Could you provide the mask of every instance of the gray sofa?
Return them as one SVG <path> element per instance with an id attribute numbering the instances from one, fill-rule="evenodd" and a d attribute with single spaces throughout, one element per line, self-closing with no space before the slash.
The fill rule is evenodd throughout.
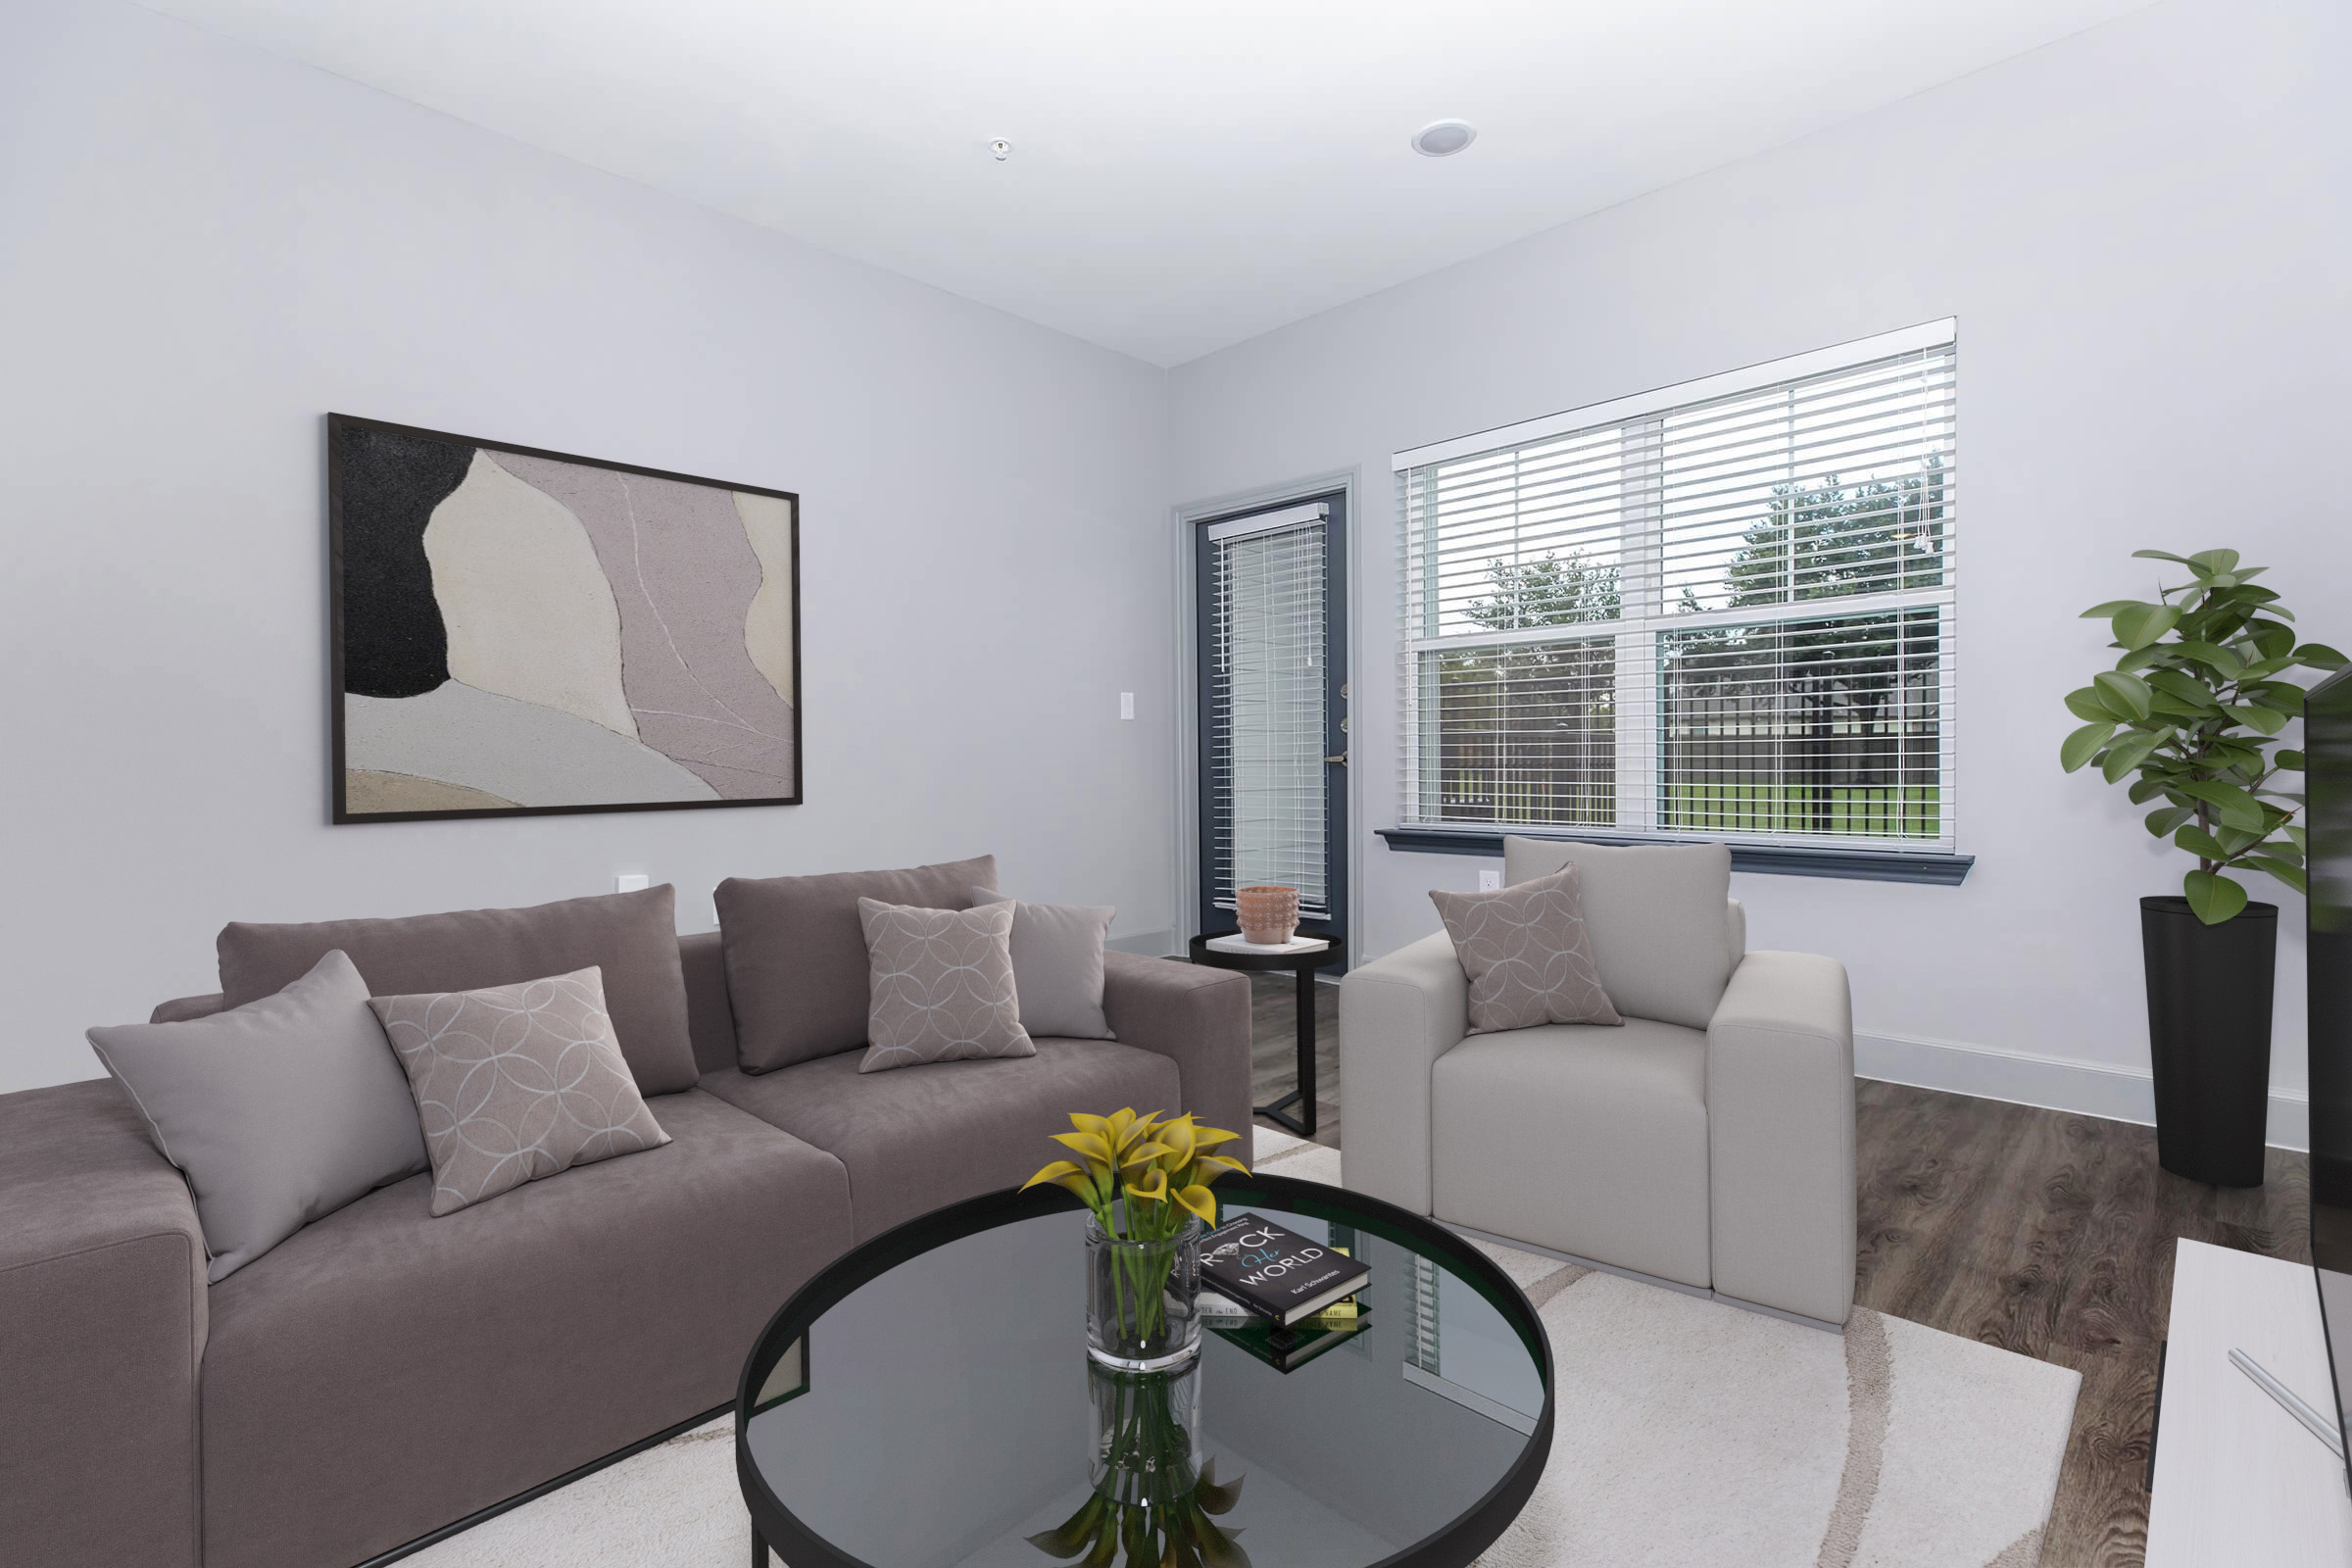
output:
<path id="1" fill-rule="evenodd" d="M 1831 1325 L 1843 1325 L 1852 1307 L 1856 1261 L 1855 1118 L 1850 1004 L 1844 968 L 1826 956 L 1746 952 L 1743 911 L 1729 896 L 1729 853 L 1721 846 L 1613 847 L 1506 838 L 1505 882 L 1513 885 L 1577 864 L 1595 967 L 1625 1026 L 1556 1025 L 1471 1035 L 1464 971 L 1445 931 L 1352 970 L 1340 989 L 1340 1059 L 1346 1095 L 1346 1186 L 1452 1224 Z"/>
<path id="2" fill-rule="evenodd" d="M 1104 1006 L 1118 1041 L 1039 1039 L 1035 1057 L 935 1064 L 858 1076 L 855 1051 L 751 1076 L 740 1071 L 725 963 L 716 933 L 678 940 L 698 1086 L 648 1099 L 671 1144 L 564 1172 L 438 1219 L 427 1215 L 429 1174 L 377 1189 L 210 1287 L 202 1236 L 184 1180 L 156 1152 L 126 1097 L 105 1079 L 0 1096 L 0 1563 L 152 1568 L 347 1568 L 726 1402 L 757 1331 L 798 1286 L 855 1243 L 939 1205 L 1019 1182 L 1052 1156 L 1046 1141 L 1072 1108 L 1166 1108 L 1238 1130 L 1249 1126 L 1249 990 L 1243 976 L 1110 952 Z M 220 1005 L 217 997 L 165 1004 L 158 1017 L 195 1016 Z"/>

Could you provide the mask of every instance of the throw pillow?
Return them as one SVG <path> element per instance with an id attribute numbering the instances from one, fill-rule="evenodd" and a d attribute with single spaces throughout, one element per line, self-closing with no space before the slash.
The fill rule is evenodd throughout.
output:
<path id="1" fill-rule="evenodd" d="M 728 988 L 735 1022 L 739 1066 L 752 1075 L 857 1049 L 868 1041 L 868 953 L 858 902 L 861 899 L 948 911 L 967 907 L 969 887 L 995 884 L 994 857 L 906 869 L 760 879 L 726 878 L 714 890 Z"/>
<path id="2" fill-rule="evenodd" d="M 631 893 L 582 898 L 523 908 L 465 910 L 389 919 L 361 919 L 306 924 L 229 924 L 217 939 L 225 1004 L 234 1006 L 276 990 L 334 947 L 347 953 L 375 996 L 459 992 L 502 986 L 595 966 L 603 973 L 614 1037 L 642 1095 L 658 1095 L 693 1088 L 700 1079 L 689 1032 L 671 888 L 666 884 Z"/>
<path id="3" fill-rule="evenodd" d="M 974 908 L 1008 903 L 1014 910 L 1008 945 L 1023 1029 L 1031 1036 L 1115 1040 L 1103 1013 L 1105 940 L 1115 906 L 1054 906 L 1014 901 L 994 889 L 975 887 L 969 893 Z"/>
<path id="4" fill-rule="evenodd" d="M 1432 891 L 1431 895 L 1452 939 L 1467 978 L 1470 1033 L 1495 1032 L 1550 1023 L 1623 1024 L 1593 965 L 1575 865 L 1550 875 L 1490 893 L 1464 894 Z"/>
<path id="5" fill-rule="evenodd" d="M 1578 873 L 1580 896 L 1588 913 L 1595 970 L 1614 1004 L 1635 1016 L 1700 1029 L 1706 1028 L 1744 951 L 1743 921 L 1735 947 L 1729 895 L 1730 852 L 1724 844 L 1611 846 L 1512 837 L 1504 839 L 1505 882 L 1517 885 L 1573 864 Z"/>
<path id="6" fill-rule="evenodd" d="M 464 992 L 370 998 L 409 1082 L 431 1161 L 434 1182 L 430 1212 L 438 1217 L 569 1167 L 658 1147 L 670 1141 L 649 1110 L 615 1043 L 597 967 L 569 974 Z"/>
<path id="7" fill-rule="evenodd" d="M 275 995 L 190 1021 L 91 1028 L 86 1035 L 105 1067 L 139 1108 L 158 1151 L 188 1179 L 207 1248 L 209 1281 L 219 1282 L 301 1229 L 378 1187 L 426 1169 L 426 1152 L 406 1084 L 369 1004 L 367 985 L 346 954 L 329 952 Z"/>
<path id="8" fill-rule="evenodd" d="M 870 957 L 869 1048 L 858 1070 L 863 1073 L 921 1063 L 1035 1055 L 1035 1045 L 1022 1027 L 1008 944 L 1014 911 L 1005 904 L 962 911 L 913 907 L 860 898 L 858 905 Z"/>

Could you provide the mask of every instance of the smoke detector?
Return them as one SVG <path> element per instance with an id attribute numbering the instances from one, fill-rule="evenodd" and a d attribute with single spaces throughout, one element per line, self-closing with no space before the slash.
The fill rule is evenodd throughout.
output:
<path id="1" fill-rule="evenodd" d="M 989 150 L 996 161 L 1003 162 L 1008 159 L 1012 151 L 1012 145 L 1008 140 L 1002 138 L 995 138 L 988 143 Z"/>
<path id="2" fill-rule="evenodd" d="M 1460 120 L 1441 120 L 1423 127 L 1410 139 L 1414 150 L 1424 156 L 1435 158 L 1449 157 L 1467 149 L 1479 134 L 1474 126 Z"/>

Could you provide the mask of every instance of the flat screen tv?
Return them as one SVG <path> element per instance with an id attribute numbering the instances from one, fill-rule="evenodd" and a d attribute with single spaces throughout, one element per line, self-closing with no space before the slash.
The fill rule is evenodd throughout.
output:
<path id="1" fill-rule="evenodd" d="M 2352 1405 L 2352 671 L 2345 670 L 2310 690 L 2305 713 L 2309 1041 L 2311 1248 L 2333 1373 L 2339 1429 Z"/>

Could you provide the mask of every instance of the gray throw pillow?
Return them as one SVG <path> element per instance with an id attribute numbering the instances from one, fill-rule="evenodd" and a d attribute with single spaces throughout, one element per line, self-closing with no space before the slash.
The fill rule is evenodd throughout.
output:
<path id="1" fill-rule="evenodd" d="M 1610 846 L 1511 837 L 1504 838 L 1505 883 L 1518 885 L 1573 864 L 1588 917 L 1594 967 L 1614 1004 L 1633 1016 L 1706 1029 L 1744 952 L 1744 942 L 1732 943 L 1729 915 L 1730 854 L 1726 844 Z"/>
<path id="2" fill-rule="evenodd" d="M 1105 940 L 1116 906 L 1065 906 L 1017 902 L 993 889 L 975 887 L 969 891 L 973 907 L 1011 903 L 1014 913 L 1008 944 L 1023 1029 L 1032 1037 L 1116 1039 L 1103 1014 Z"/>
<path id="3" fill-rule="evenodd" d="M 1464 894 L 1430 892 L 1453 941 L 1467 978 L 1470 1033 L 1495 1032 L 1550 1023 L 1623 1024 L 1597 975 L 1584 917 L 1576 866 L 1569 865 L 1554 874 L 1493 892 Z"/>
<path id="4" fill-rule="evenodd" d="M 434 1173 L 431 1214 L 442 1216 L 536 1179 L 583 1164 L 670 1143 L 647 1107 L 613 1038 L 598 968 L 474 991 L 369 999 L 412 1090 Z"/>
<path id="5" fill-rule="evenodd" d="M 1003 903 L 983 909 L 949 910 L 891 905 L 860 897 L 858 906 L 870 956 L 869 1047 L 858 1070 L 862 1073 L 917 1064 L 977 1058 L 1034 1056 L 1036 1047 L 1023 1027 L 1008 946 L 1013 911 Z"/>
<path id="6" fill-rule="evenodd" d="M 629 893 L 589 897 L 519 908 L 462 910 L 387 919 L 357 919 L 302 924 L 230 923 L 218 936 L 220 977 L 227 1005 L 234 1006 L 278 989 L 333 947 L 346 952 L 375 996 L 447 993 L 509 985 L 595 966 L 600 969 L 616 1041 L 642 1094 L 659 1095 L 693 1088 L 700 1079 L 689 1030 L 671 886 L 664 884 Z"/>
<path id="7" fill-rule="evenodd" d="M 426 1152 L 406 1081 L 369 1005 L 367 986 L 347 955 L 334 950 L 274 995 L 195 1020 L 91 1028 L 86 1035 L 103 1064 L 137 1105 L 161 1153 L 187 1176 L 206 1242 L 209 1281 L 219 1282 L 301 1229 L 380 1186 L 426 1169 Z"/>

